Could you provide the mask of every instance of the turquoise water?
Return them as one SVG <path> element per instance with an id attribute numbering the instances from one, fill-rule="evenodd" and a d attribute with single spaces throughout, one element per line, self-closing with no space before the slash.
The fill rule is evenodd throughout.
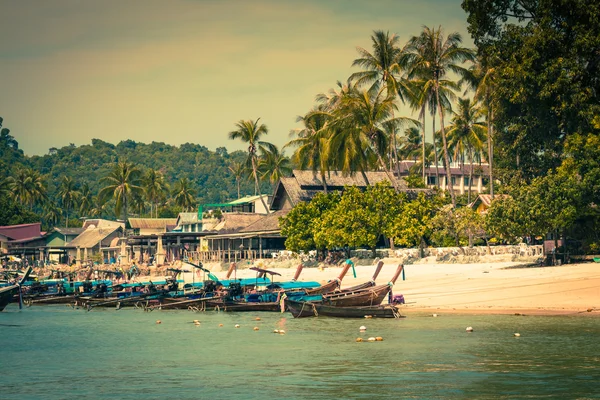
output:
<path id="1" fill-rule="evenodd" d="M 0 398 L 5 399 L 321 399 L 445 399 L 600 398 L 600 318 L 581 316 L 566 317 L 441 315 L 437 318 L 417 314 L 398 320 L 346 320 L 321 318 L 293 319 L 289 313 L 230 313 L 178 311 L 145 312 L 139 309 L 78 310 L 59 305 L 19 309 L 11 304 L 0 316 Z M 385 341 L 356 343 L 356 337 L 382 336 Z M 273 329 L 285 329 L 286 335 L 273 334 Z M 473 333 L 464 332 L 467 325 L 475 328 Z M 361 325 L 368 327 L 365 333 L 358 332 Z M 193 325 L 194 318 L 202 321 L 199 326 Z M 512 337 L 518 331 L 522 337 Z"/>

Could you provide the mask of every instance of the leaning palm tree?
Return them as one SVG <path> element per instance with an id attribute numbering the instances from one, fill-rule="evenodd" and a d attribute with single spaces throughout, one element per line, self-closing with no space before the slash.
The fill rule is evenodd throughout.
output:
<path id="1" fill-rule="evenodd" d="M 196 204 L 195 196 L 196 196 L 195 192 L 191 186 L 191 181 L 187 178 L 183 177 L 185 178 L 181 178 L 174 184 L 172 194 L 175 204 L 182 208 L 182 211 L 185 212 L 189 210 L 194 208 Z"/>
<path id="2" fill-rule="evenodd" d="M 461 158 L 463 159 L 468 158 L 470 162 L 470 169 L 468 193 L 468 202 L 471 203 L 471 192 L 473 173 L 473 163 L 483 148 L 487 135 L 487 128 L 481 120 L 483 112 L 477 105 L 468 99 L 459 99 L 457 110 L 454 114 L 451 125 L 449 125 L 447 133 L 449 149 L 453 150 L 455 160 Z"/>
<path id="3" fill-rule="evenodd" d="M 69 217 L 69 210 L 76 206 L 81 196 L 81 192 L 77 188 L 75 183 L 72 178 L 67 176 L 63 176 L 60 183 L 58 190 L 58 195 L 60 198 L 61 203 L 65 211 L 65 219 L 67 229 L 69 225 L 68 219 Z"/>
<path id="4" fill-rule="evenodd" d="M 260 191 L 258 172 L 257 150 L 259 146 L 268 147 L 272 145 L 267 142 L 260 141 L 260 138 L 268 134 L 268 130 L 267 126 L 263 124 L 259 124 L 260 118 L 255 121 L 247 120 L 241 120 L 236 123 L 236 130 L 229 132 L 229 139 L 235 140 L 239 139 L 243 142 L 248 144 L 248 153 L 249 163 L 252 167 L 252 171 L 255 182 L 255 191 L 260 194 L 260 199 L 265 210 L 269 213 L 269 209 Z"/>
<path id="5" fill-rule="evenodd" d="M 144 175 L 142 179 L 142 186 L 144 190 L 144 194 L 146 199 L 150 204 L 150 217 L 152 217 L 153 207 L 157 217 L 158 209 L 158 203 L 163 195 L 168 189 L 167 185 L 165 182 L 163 174 L 159 171 L 149 168 Z"/>
<path id="6" fill-rule="evenodd" d="M 259 170 L 261 175 L 261 179 L 267 178 L 273 184 L 280 180 L 280 178 L 291 175 L 292 171 L 290 164 L 290 159 L 274 145 L 267 148 L 261 148 L 261 154 L 259 160 Z"/>
<path id="7" fill-rule="evenodd" d="M 445 38 L 441 27 L 436 30 L 425 26 L 421 35 L 410 38 L 408 46 L 416 51 L 412 51 L 410 62 L 413 72 L 418 75 L 430 74 L 433 82 L 433 90 L 441 124 L 441 133 L 443 145 L 445 166 L 447 182 L 453 206 L 456 207 L 456 197 L 453 188 L 451 177 L 448 147 L 444 124 L 444 110 L 440 92 L 440 82 L 450 72 L 465 74 L 467 70 L 459 65 L 467 61 L 473 61 L 475 56 L 472 50 L 461 46 L 462 38 L 459 33 L 451 33 Z"/>
<path id="8" fill-rule="evenodd" d="M 116 163 L 108 175 L 100 179 L 100 183 L 106 185 L 99 191 L 99 197 L 104 198 L 113 198 L 115 201 L 115 212 L 117 215 L 121 214 L 124 221 L 127 221 L 128 215 L 128 208 L 130 200 L 137 194 L 140 194 L 143 190 L 140 185 L 141 181 L 141 171 L 132 164 L 125 161 L 121 161 Z"/>

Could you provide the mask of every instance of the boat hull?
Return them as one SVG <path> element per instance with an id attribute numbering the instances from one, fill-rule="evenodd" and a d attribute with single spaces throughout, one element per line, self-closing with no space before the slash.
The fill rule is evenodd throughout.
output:
<path id="1" fill-rule="evenodd" d="M 1 288 L 0 289 L 0 312 L 4 310 L 7 305 L 12 301 L 15 295 L 18 295 L 19 291 L 19 286 L 15 285 L 10 285 L 12 286 L 8 286 Z"/>
<path id="2" fill-rule="evenodd" d="M 392 305 L 356 307 L 344 307 L 332 306 L 324 304 L 306 302 L 286 301 L 286 309 L 296 318 L 313 317 L 325 316 L 325 317 L 348 318 L 398 318 L 402 317 L 397 307 Z"/>

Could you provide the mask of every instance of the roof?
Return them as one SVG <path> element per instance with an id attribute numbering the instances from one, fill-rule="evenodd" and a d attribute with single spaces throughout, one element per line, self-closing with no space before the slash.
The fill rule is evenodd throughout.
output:
<path id="1" fill-rule="evenodd" d="M 493 200 L 511 198 L 511 196 L 506 194 L 495 194 L 494 199 L 492 199 L 491 195 L 489 194 L 479 194 L 477 198 L 474 201 L 467 205 L 468 207 L 472 208 L 476 208 L 481 204 L 482 204 L 487 208 L 489 208 Z"/>
<path id="2" fill-rule="evenodd" d="M 32 223 L 30 224 L 25 224 L 5 226 L 0 226 L 0 234 L 12 240 L 19 240 L 37 238 L 42 236 L 41 229 L 41 223 Z"/>
<path id="3" fill-rule="evenodd" d="M 198 217 L 198 213 L 196 212 L 182 212 L 178 214 L 178 216 L 176 222 L 177 225 L 195 223 L 199 222 Z"/>
<path id="4" fill-rule="evenodd" d="M 85 229 L 83 228 L 63 228 L 55 227 L 54 230 L 55 231 L 64 235 L 78 235 L 85 231 Z"/>
<path id="5" fill-rule="evenodd" d="M 213 231 L 217 231 L 221 233 L 228 233 L 237 232 L 264 217 L 264 215 L 260 214 L 252 213 L 230 212 L 232 213 L 223 213 L 221 221 L 210 230 Z"/>
<path id="6" fill-rule="evenodd" d="M 257 195 L 253 196 L 246 196 L 228 203 L 226 204 L 230 205 L 238 205 L 242 204 L 253 203 L 260 200 L 261 195 Z M 268 198 L 268 195 L 262 195 L 263 198 Z"/>
<path id="7" fill-rule="evenodd" d="M 97 228 L 125 227 L 123 223 L 121 222 L 113 221 L 102 219 L 86 219 L 83 224 L 82 228 L 87 229 L 91 226 Z"/>
<path id="8" fill-rule="evenodd" d="M 271 202 L 270 207 L 273 211 L 282 208 L 282 204 L 279 204 L 286 193 L 292 204 L 294 206 L 300 202 L 309 202 L 316 194 L 324 191 L 323 184 L 319 173 L 308 170 L 294 170 L 291 177 L 281 177 L 277 184 Z M 386 172 L 373 171 L 348 175 L 338 171 L 331 171 L 326 174 L 325 180 L 328 190 L 335 191 L 342 191 L 347 186 L 355 186 L 361 188 L 374 185 L 385 181 L 390 182 L 390 178 Z M 396 180 L 396 185 L 402 192 L 416 193 L 428 190 L 418 189 L 409 189 L 404 179 L 392 178 Z"/>
<path id="9" fill-rule="evenodd" d="M 68 244 L 69 247 L 91 248 L 94 247 L 103 240 L 118 230 L 123 230 L 119 225 L 118 227 L 100 228 L 89 228 L 87 229 Z"/>
<path id="10" fill-rule="evenodd" d="M 259 232 L 270 232 L 280 230 L 279 223 L 279 218 L 286 216 L 289 210 L 280 210 L 271 213 L 265 216 L 253 223 L 239 230 L 240 233 Z"/>
<path id="11" fill-rule="evenodd" d="M 132 229 L 165 229 L 170 226 L 176 226 L 177 222 L 177 218 L 129 218 L 129 223 Z"/>

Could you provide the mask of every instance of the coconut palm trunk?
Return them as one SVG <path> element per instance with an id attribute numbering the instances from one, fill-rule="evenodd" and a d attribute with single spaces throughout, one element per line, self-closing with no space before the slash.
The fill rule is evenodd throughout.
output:
<path id="1" fill-rule="evenodd" d="M 488 150 L 489 178 L 489 182 L 490 192 L 491 198 L 494 199 L 494 194 L 493 171 L 493 125 L 492 121 L 493 117 L 493 111 L 488 104 L 488 116 L 487 120 L 488 136 L 487 138 Z"/>
<path id="2" fill-rule="evenodd" d="M 266 202 L 264 201 L 262 193 L 260 193 L 260 189 L 258 176 L 257 172 L 256 157 L 255 155 L 252 155 L 251 159 L 253 171 L 254 178 L 255 180 L 255 185 L 256 191 L 260 197 L 261 202 L 267 214 L 269 213 L 269 209 L 267 206 Z"/>
<path id="3" fill-rule="evenodd" d="M 447 182 L 447 187 L 450 193 L 453 207 L 456 207 L 456 199 L 452 184 L 450 167 L 449 156 L 448 152 L 447 139 L 445 134 L 444 125 L 443 107 L 441 105 L 439 95 L 439 88 L 437 84 L 435 88 L 436 95 L 437 105 L 439 112 L 441 124 L 441 131 L 443 143 L 444 156 L 446 176 Z"/>

